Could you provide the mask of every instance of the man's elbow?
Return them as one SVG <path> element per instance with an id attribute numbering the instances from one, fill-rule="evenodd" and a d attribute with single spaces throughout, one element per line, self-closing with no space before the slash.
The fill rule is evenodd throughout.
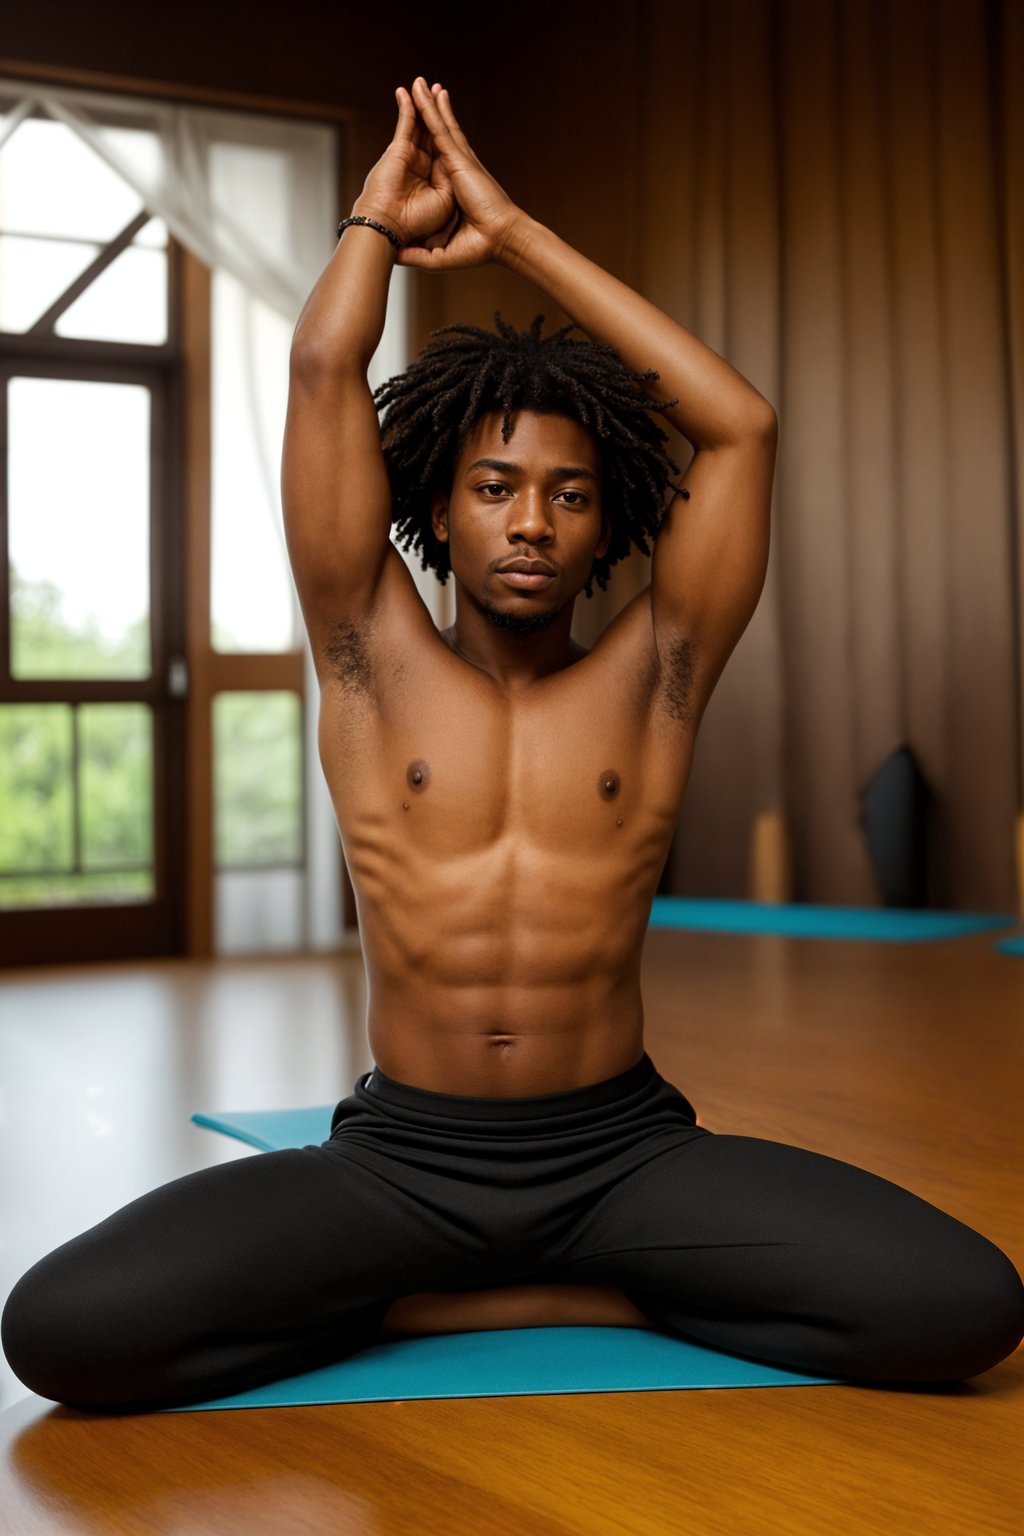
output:
<path id="1" fill-rule="evenodd" d="M 760 448 L 767 448 L 774 452 L 778 438 L 778 420 L 775 410 L 767 399 L 752 388 L 741 402 L 737 402 L 733 417 L 728 429 L 717 446 L 747 448 L 756 444 Z"/>
<path id="2" fill-rule="evenodd" d="M 778 439 L 779 424 L 777 414 L 771 404 L 765 397 L 758 395 L 751 412 L 750 434 L 760 440 L 774 444 Z"/>

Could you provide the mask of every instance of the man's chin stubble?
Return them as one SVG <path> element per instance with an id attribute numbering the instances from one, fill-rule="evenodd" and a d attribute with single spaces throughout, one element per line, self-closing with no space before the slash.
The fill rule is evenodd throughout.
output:
<path id="1" fill-rule="evenodd" d="M 499 609 L 487 602 L 483 603 L 483 611 L 488 620 L 496 626 L 517 635 L 526 636 L 539 632 L 551 626 L 557 619 L 561 610 L 556 607 L 546 610 L 519 612 Z"/>

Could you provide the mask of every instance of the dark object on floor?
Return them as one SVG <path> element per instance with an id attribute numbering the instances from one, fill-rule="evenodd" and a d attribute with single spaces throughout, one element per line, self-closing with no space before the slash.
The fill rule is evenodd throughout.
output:
<path id="1" fill-rule="evenodd" d="M 928 905 L 928 825 L 932 795 L 913 750 L 904 745 L 894 752 L 877 771 L 862 795 L 861 819 L 872 860 L 875 875 L 885 906 L 922 908 Z"/>

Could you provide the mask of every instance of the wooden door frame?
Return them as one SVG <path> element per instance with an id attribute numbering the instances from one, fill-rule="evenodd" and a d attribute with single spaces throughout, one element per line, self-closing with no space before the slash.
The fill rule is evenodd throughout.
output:
<path id="1" fill-rule="evenodd" d="M 176 398 L 180 372 L 178 341 L 172 324 L 167 344 L 160 347 L 5 334 L 0 339 L 0 377 L 66 378 L 141 385 L 151 391 L 149 592 L 153 671 L 146 679 L 8 679 L 10 656 L 9 609 L 0 616 L 0 703 L 95 702 L 137 698 L 151 707 L 154 827 L 153 858 L 155 901 L 66 904 L 51 907 L 5 908 L 0 914 L 0 931 L 6 964 L 66 963 L 181 952 L 185 908 L 179 838 L 173 834 L 173 817 L 182 818 L 184 799 L 184 712 L 167 691 L 166 662 L 183 645 L 183 574 L 181 563 L 178 417 Z M 6 521 L 0 518 L 0 590 L 10 593 Z M 177 262 L 169 249 L 169 314 L 174 315 Z M 7 440 L 0 442 L 0 476 L 7 478 Z"/>

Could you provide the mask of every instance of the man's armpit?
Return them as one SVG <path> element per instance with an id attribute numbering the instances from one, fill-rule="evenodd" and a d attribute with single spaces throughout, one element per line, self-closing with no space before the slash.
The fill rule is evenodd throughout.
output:
<path id="1" fill-rule="evenodd" d="M 697 688 L 696 684 L 697 650 L 695 641 L 674 635 L 659 646 L 660 677 L 659 704 L 671 716 L 691 728 L 696 722 Z"/>
<path id="2" fill-rule="evenodd" d="M 324 647 L 323 654 L 332 677 L 339 681 L 348 692 L 370 695 L 372 688 L 373 674 L 366 623 L 360 624 L 342 620 L 335 627 Z"/>

